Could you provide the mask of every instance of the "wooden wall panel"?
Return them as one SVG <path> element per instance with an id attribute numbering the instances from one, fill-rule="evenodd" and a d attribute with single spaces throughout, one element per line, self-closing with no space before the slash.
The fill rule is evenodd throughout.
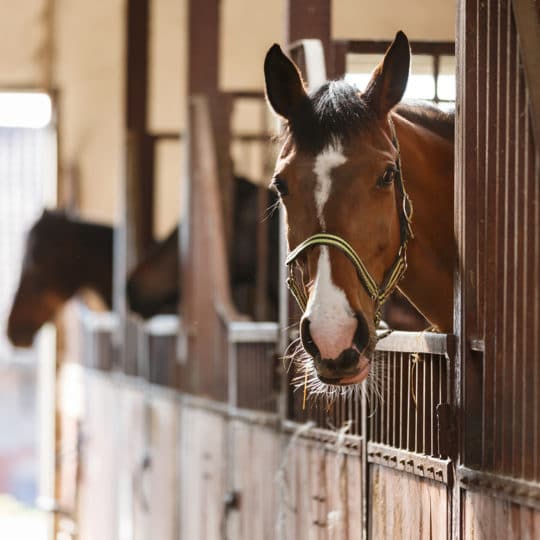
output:
<path id="1" fill-rule="evenodd" d="M 81 480 L 79 496 L 79 512 L 78 519 L 80 540 L 116 540 L 118 533 L 118 521 L 117 488 L 119 477 L 117 465 L 119 456 L 117 444 L 117 437 L 119 421 L 119 397 L 116 386 L 110 378 L 86 369 L 84 376 L 85 384 L 85 419 L 83 425 L 83 449 L 81 463 Z"/>
<path id="2" fill-rule="evenodd" d="M 224 506 L 223 502 L 226 489 L 225 477 L 226 461 L 226 419 L 218 414 L 184 405 L 182 405 L 180 412 L 180 502 L 181 507 L 180 518 L 180 538 L 191 539 L 221 540 Z"/>
<path id="3" fill-rule="evenodd" d="M 147 426 L 147 405 L 143 386 L 135 377 L 121 377 L 117 383 L 117 390 L 120 406 L 120 417 L 115 427 L 119 455 L 118 468 L 119 480 L 116 489 L 119 500 L 118 520 L 121 533 L 126 535 L 131 540 L 144 540 L 148 539 L 150 503 L 151 494 L 150 489 L 150 475 Z"/>
<path id="4" fill-rule="evenodd" d="M 150 406 L 150 436 L 149 447 L 151 462 L 149 476 L 150 499 L 149 504 L 149 524 L 150 538 L 162 540 L 174 540 L 178 538 L 178 496 L 180 479 L 178 472 L 178 425 L 177 402 L 171 394 L 163 392 L 152 392 Z"/>
<path id="5" fill-rule="evenodd" d="M 468 491 L 463 494 L 463 540 L 491 540 L 500 538 L 506 540 L 532 540 L 537 539 L 540 528 L 540 511 L 475 492 Z"/>
<path id="6" fill-rule="evenodd" d="M 278 521 L 283 527 L 283 538 L 292 540 L 309 539 L 325 540 L 346 538 L 350 540 L 362 539 L 362 484 L 363 480 L 361 458 L 357 453 L 350 453 L 333 443 L 324 443 L 307 439 L 300 439 L 291 443 L 288 438 L 282 460 L 284 466 L 281 478 L 280 505 L 282 521 Z"/>
<path id="7" fill-rule="evenodd" d="M 228 537 L 240 540 L 248 540 L 256 538 L 263 540 L 276 538 L 278 484 L 276 483 L 278 469 L 280 464 L 281 436 L 277 431 L 240 420 L 232 420 L 229 426 L 229 435 L 231 447 L 231 458 L 228 463 L 228 467 L 232 474 L 232 486 L 239 495 L 239 511 L 230 511 L 228 519 Z"/>
<path id="8" fill-rule="evenodd" d="M 538 286 L 538 270 L 540 266 L 540 166 L 535 155 L 536 149 L 530 122 L 530 98 L 523 72 L 521 48 L 510 0 L 493 1 L 470 0 L 462 2 L 461 25 L 465 40 L 461 51 L 460 100 L 463 104 L 457 116 L 457 189 L 458 211 L 456 222 L 460 259 L 466 279 L 462 284 L 462 361 L 464 372 L 464 463 L 469 467 L 512 477 L 536 481 L 540 480 L 540 379 L 538 365 L 540 313 L 540 290 Z"/>
<path id="9" fill-rule="evenodd" d="M 370 486 L 371 494 L 369 511 L 370 529 L 370 538 L 377 539 L 446 539 L 448 530 L 447 489 L 443 484 L 381 466 L 372 464 L 370 468 Z"/>

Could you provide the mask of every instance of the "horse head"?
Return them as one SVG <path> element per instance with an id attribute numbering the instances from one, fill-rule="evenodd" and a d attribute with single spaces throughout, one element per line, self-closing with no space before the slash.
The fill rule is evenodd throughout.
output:
<path id="1" fill-rule="evenodd" d="M 31 346 L 34 336 L 43 324 L 53 319 L 65 302 L 82 287 L 87 287 L 99 293 L 103 300 L 110 306 L 112 293 L 112 228 L 108 226 L 84 222 L 71 218 L 63 211 L 51 211 L 45 210 L 30 230 L 27 237 L 19 282 L 8 320 L 8 336 L 14 345 L 24 347 Z"/>
<path id="2" fill-rule="evenodd" d="M 60 272 L 59 261 L 64 259 L 71 251 L 65 244 L 66 237 L 58 232 L 64 229 L 67 219 L 64 213 L 45 210 L 39 219 L 32 227 L 27 237 L 19 282 L 8 320 L 8 337 L 14 345 L 24 347 L 30 346 L 36 333 L 43 324 L 52 319 L 66 300 L 75 292 L 76 280 L 71 272 Z"/>
<path id="3" fill-rule="evenodd" d="M 177 225 L 165 240 L 157 244 L 136 268 L 130 273 L 127 283 L 127 296 L 130 309 L 139 314 L 144 318 L 148 318 L 159 313 L 170 312 L 176 313 L 178 309 L 178 303 L 180 299 L 179 288 L 178 241 L 178 227 Z"/>
<path id="4" fill-rule="evenodd" d="M 297 267 L 293 290 L 305 298 L 304 312 L 300 324 L 302 346 L 311 357 L 317 377 L 325 383 L 339 385 L 359 383 L 368 376 L 376 342 L 376 326 L 384 293 L 393 288 L 384 284 L 402 275 L 403 268 L 399 268 L 401 247 L 407 239 L 410 229 L 403 234 L 404 225 L 408 228 L 410 208 L 405 212 L 406 223 L 402 220 L 405 195 L 398 184 L 400 169 L 399 149 L 390 113 L 401 100 L 407 84 L 410 65 L 410 46 L 405 34 L 399 32 L 362 93 L 345 81 L 330 81 L 308 94 L 297 67 L 276 44 L 268 51 L 264 66 L 267 99 L 272 109 L 283 121 L 282 143 L 271 185 L 281 198 L 287 221 L 287 237 L 290 253 L 289 264 Z"/>

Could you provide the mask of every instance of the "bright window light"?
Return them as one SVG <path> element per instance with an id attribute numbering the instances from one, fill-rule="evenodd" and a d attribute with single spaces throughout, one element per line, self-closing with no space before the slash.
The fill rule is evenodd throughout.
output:
<path id="1" fill-rule="evenodd" d="M 438 94 L 440 99 L 452 101 L 456 101 L 456 82 L 455 75 L 439 75 L 438 82 Z"/>
<path id="2" fill-rule="evenodd" d="M 0 92 L 0 127 L 42 128 L 50 123 L 52 114 L 52 106 L 50 98 L 47 94 L 34 92 Z"/>
<path id="3" fill-rule="evenodd" d="M 429 75 L 414 75 L 414 74 L 409 77 L 407 88 L 404 97 L 407 99 L 414 99 L 433 100 L 435 93 L 435 81 L 433 76 Z M 345 77 L 346 80 L 354 85 L 361 90 L 364 90 L 371 77 L 371 73 L 348 73 Z"/>

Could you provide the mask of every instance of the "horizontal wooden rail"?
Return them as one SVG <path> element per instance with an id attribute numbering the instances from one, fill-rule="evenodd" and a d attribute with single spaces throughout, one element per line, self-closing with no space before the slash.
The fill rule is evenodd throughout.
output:
<path id="1" fill-rule="evenodd" d="M 419 353 L 447 355 L 452 355 L 454 348 L 454 336 L 450 334 L 435 333 L 429 332 L 414 332 L 394 331 L 387 336 L 381 339 L 377 343 L 376 350 L 381 351 Z M 384 335 L 384 331 L 378 333 Z"/>

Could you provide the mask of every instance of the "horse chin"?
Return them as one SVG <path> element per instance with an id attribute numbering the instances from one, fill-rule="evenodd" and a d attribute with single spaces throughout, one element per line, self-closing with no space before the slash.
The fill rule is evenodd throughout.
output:
<path id="1" fill-rule="evenodd" d="M 24 348 L 28 348 L 32 347 L 34 339 L 36 332 L 32 330 L 25 330 L 21 331 L 11 331 L 7 334 L 11 342 L 15 347 Z"/>
<path id="2" fill-rule="evenodd" d="M 344 386 L 360 384 L 362 382 L 368 377 L 370 370 L 370 360 L 365 356 L 361 356 L 359 360 L 358 366 L 354 371 L 354 372 L 341 377 L 333 378 L 326 377 L 319 374 L 316 374 L 321 382 L 328 385 L 339 386 Z"/>
<path id="3" fill-rule="evenodd" d="M 366 380 L 369 374 L 370 368 L 370 363 L 368 362 L 363 368 L 359 369 L 359 372 L 355 375 L 350 377 L 346 377 L 339 380 L 336 384 L 345 386 L 346 385 L 350 385 L 359 384 L 365 380 Z"/>

